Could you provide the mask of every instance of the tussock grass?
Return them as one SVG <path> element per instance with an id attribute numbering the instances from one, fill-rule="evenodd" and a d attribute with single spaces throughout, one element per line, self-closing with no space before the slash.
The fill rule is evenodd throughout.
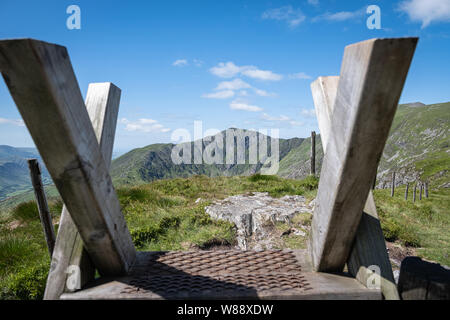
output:
<path id="1" fill-rule="evenodd" d="M 254 192 L 268 192 L 276 198 L 288 194 L 299 194 L 313 199 L 318 180 L 313 176 L 301 181 L 284 179 L 273 176 L 255 175 L 245 176 L 209 178 L 205 176 L 164 180 L 158 180 L 151 183 L 134 186 L 117 186 L 116 191 L 135 246 L 139 250 L 188 250 L 194 248 L 209 248 L 215 245 L 235 245 L 235 226 L 225 221 L 213 221 L 205 212 L 204 208 L 215 200 L 223 199 L 232 195 Z M 42 299 L 50 262 L 37 208 L 34 200 L 18 204 L 10 210 L 0 212 L 0 299 Z M 62 201 L 57 198 L 48 203 L 53 217 L 57 219 L 62 209 Z M 15 228 L 11 229 L 12 222 L 18 222 Z"/>
<path id="2" fill-rule="evenodd" d="M 411 187 L 407 201 L 404 198 L 405 187 L 398 187 L 393 198 L 390 195 L 390 190 L 374 190 L 375 200 L 386 240 L 391 241 L 396 241 L 406 246 L 416 247 L 416 253 L 426 259 L 438 262 L 445 265 L 450 265 L 450 189 L 430 189 L 428 200 L 424 195 L 421 201 L 417 193 L 416 198 L 416 202 L 412 203 L 412 196 Z"/>

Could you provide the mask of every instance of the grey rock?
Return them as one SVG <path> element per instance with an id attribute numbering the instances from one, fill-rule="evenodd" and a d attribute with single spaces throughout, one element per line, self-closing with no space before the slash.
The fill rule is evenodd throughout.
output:
<path id="1" fill-rule="evenodd" d="M 250 241 L 254 250 L 271 249 L 274 245 L 272 231 L 276 222 L 283 222 L 289 225 L 295 215 L 304 212 L 312 214 L 313 208 L 311 205 L 306 203 L 306 199 L 302 196 L 286 196 L 277 199 L 272 197 L 267 193 L 256 192 L 251 194 L 232 196 L 217 202 L 205 208 L 206 213 L 210 215 L 211 218 L 229 221 L 235 224 L 237 229 L 237 241 L 239 249 L 244 250 L 250 249 Z M 298 230 L 297 235 L 306 235 L 305 232 Z"/>

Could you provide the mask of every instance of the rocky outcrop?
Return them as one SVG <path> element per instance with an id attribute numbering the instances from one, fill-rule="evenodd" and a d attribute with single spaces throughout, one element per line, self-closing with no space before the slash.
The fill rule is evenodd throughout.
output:
<path id="1" fill-rule="evenodd" d="M 308 204 L 305 198 L 297 195 L 291 196 L 285 196 L 281 198 L 273 198 L 267 193 L 256 192 L 250 194 L 233 196 L 217 202 L 205 208 L 206 212 L 214 219 L 219 219 L 229 221 L 235 224 L 237 229 L 237 237 L 238 247 L 243 250 L 252 249 L 271 249 L 277 236 L 274 230 L 276 222 L 283 222 L 289 225 L 293 218 L 298 214 L 304 212 L 312 214 L 314 208 L 312 203 Z M 305 231 L 294 229 L 293 232 L 299 235 L 306 235 Z"/>

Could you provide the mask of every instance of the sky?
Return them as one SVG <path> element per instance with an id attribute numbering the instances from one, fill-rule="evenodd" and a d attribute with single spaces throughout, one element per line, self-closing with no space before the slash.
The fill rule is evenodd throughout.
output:
<path id="1" fill-rule="evenodd" d="M 203 132 L 209 129 L 223 130 L 232 127 L 261 130 L 279 129 L 280 138 L 308 137 L 311 131 L 319 132 L 309 85 L 319 76 L 339 75 L 345 45 L 373 38 L 409 37 L 416 36 L 420 38 L 399 103 L 418 102 L 430 104 L 450 101 L 450 0 L 356 0 L 350 1 L 326 0 L 270 1 L 261 0 L 245 1 L 218 0 L 166 1 L 59 0 L 49 1 L 0 0 L 0 39 L 31 38 L 66 46 L 84 98 L 90 82 L 112 82 L 122 90 L 121 101 L 114 150 L 119 153 L 154 143 L 174 142 L 172 135 L 176 129 L 187 129 L 193 135 L 195 121 L 202 121 Z M 34 144 L 2 78 L 0 84 L 0 145 L 31 148 Z M 368 29 L 367 20 L 373 15 L 366 8 L 375 4 L 380 10 L 380 28 Z M 80 8 L 80 29 L 69 29 L 76 21 L 73 11 L 66 12 L 71 4 Z"/>

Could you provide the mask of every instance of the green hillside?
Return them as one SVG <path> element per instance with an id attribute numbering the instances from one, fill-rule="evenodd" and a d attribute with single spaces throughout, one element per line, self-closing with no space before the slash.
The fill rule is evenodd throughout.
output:
<path id="1" fill-rule="evenodd" d="M 432 187 L 450 187 L 450 139 L 449 135 L 450 125 L 450 102 L 428 105 L 418 103 L 399 105 L 378 169 L 377 188 L 390 187 L 391 172 L 396 171 L 396 183 L 399 185 L 420 180 L 429 182 Z M 135 149 L 112 161 L 111 174 L 115 185 L 136 185 L 160 179 L 167 179 L 181 177 L 188 177 L 201 174 L 212 177 L 223 176 L 248 175 L 260 172 L 262 164 L 251 165 L 247 163 L 230 165 L 184 164 L 177 165 L 172 162 L 171 155 L 174 144 L 155 144 Z M 32 195 L 26 158 L 33 157 L 39 158 L 37 150 L 29 148 L 14 148 L 0 145 L 0 207 L 5 207 L 30 199 Z M 280 149 L 280 163 L 278 175 L 285 178 L 302 179 L 310 173 L 310 157 L 311 139 L 291 138 L 293 139 L 279 139 Z M 316 136 L 316 172 L 320 174 L 323 155 L 320 135 Z M 44 167 L 43 174 L 45 183 L 51 183 L 50 178 Z M 244 136 L 249 130 L 231 129 Z M 187 143 L 193 150 L 194 142 Z M 204 142 L 202 146 L 203 150 L 209 144 Z M 246 143 L 246 156 L 248 156 L 248 143 Z M 226 143 L 224 139 L 224 148 L 226 151 Z"/>
<path id="2" fill-rule="evenodd" d="M 249 143 L 248 138 L 245 144 L 246 164 L 194 164 L 194 148 L 196 142 L 183 143 L 191 149 L 191 164 L 177 164 L 173 163 L 171 156 L 174 144 L 154 144 L 143 148 L 135 149 L 116 159 L 112 162 L 111 171 L 111 175 L 115 184 L 119 185 L 124 184 L 137 184 L 160 179 L 164 179 L 180 177 L 189 177 L 195 175 L 206 175 L 211 177 L 224 176 L 249 175 L 259 172 L 264 164 L 249 164 L 248 154 L 249 150 Z M 305 139 L 295 138 L 290 139 L 278 139 L 279 143 L 279 152 L 281 161 L 294 149 L 300 147 Z M 266 137 L 270 147 L 272 138 L 258 133 L 240 129 L 229 129 L 235 134 L 244 136 L 253 133 L 257 138 Z M 226 140 L 224 132 L 222 132 L 223 142 L 223 158 L 222 163 L 225 163 L 227 146 Z M 202 147 L 203 151 L 212 142 L 203 142 Z M 211 141 L 218 139 L 217 134 Z"/>
<path id="3" fill-rule="evenodd" d="M 32 148 L 13 148 L 15 147 L 0 145 L 0 200 L 17 195 L 21 194 L 25 191 L 31 189 L 31 185 L 27 159 L 34 158 L 38 159 L 41 165 L 43 181 L 45 183 L 50 183 L 51 181 L 48 173 L 36 149 Z"/>
<path id="4" fill-rule="evenodd" d="M 380 187 L 384 184 L 390 183 L 390 173 L 395 170 L 397 183 L 402 183 L 411 182 L 416 180 L 429 181 L 434 186 L 439 187 L 449 183 L 450 177 L 450 102 L 430 105 L 410 104 L 412 105 L 400 105 L 397 111 L 378 170 L 378 184 Z"/>

